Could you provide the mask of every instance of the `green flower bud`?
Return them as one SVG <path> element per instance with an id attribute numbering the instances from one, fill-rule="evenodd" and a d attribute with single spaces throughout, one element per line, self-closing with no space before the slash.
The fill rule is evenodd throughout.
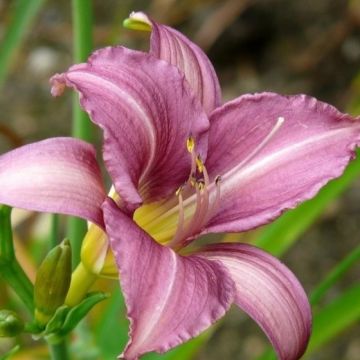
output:
<path id="1" fill-rule="evenodd" d="M 38 270 L 35 282 L 34 289 L 35 317 L 36 322 L 40 325 L 46 325 L 59 306 L 63 305 L 69 289 L 71 278 L 71 248 L 68 240 L 64 240 L 61 244 L 53 248 L 47 255 L 40 266 Z"/>
<path id="2" fill-rule="evenodd" d="M 17 335 L 22 332 L 24 328 L 24 324 L 23 322 L 15 312 L 8 310 L 3 309 L 5 310 L 0 310 L 0 337 L 13 337 Z"/>

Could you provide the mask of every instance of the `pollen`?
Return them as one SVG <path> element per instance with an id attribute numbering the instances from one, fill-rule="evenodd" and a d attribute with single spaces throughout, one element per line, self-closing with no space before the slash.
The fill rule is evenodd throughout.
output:
<path id="1" fill-rule="evenodd" d="M 191 135 L 186 141 L 186 146 L 189 153 L 193 153 L 195 146 L 195 141 L 193 137 Z"/>
<path id="2" fill-rule="evenodd" d="M 196 164 L 197 168 L 200 173 L 203 173 L 204 169 L 204 164 L 201 159 L 199 155 L 196 158 Z"/>

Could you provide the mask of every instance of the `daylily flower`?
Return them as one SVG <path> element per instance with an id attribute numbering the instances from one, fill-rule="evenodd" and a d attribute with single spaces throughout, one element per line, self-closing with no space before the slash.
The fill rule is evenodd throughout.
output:
<path id="1" fill-rule="evenodd" d="M 98 225 L 91 227 L 86 244 L 90 251 L 109 239 L 119 273 L 130 322 L 130 339 L 120 358 L 133 360 L 150 351 L 163 352 L 197 335 L 223 316 L 232 304 L 236 304 L 257 322 L 271 341 L 281 360 L 298 359 L 305 350 L 311 327 L 311 310 L 304 291 L 294 275 L 274 257 L 250 245 L 235 243 L 222 243 L 188 250 L 184 248 L 201 234 L 245 231 L 267 223 L 277 217 L 284 211 L 313 196 L 330 180 L 341 175 L 348 162 L 355 156 L 354 150 L 360 139 L 360 122 L 329 105 L 304 95 L 283 96 L 272 93 L 248 94 L 222 105 L 219 82 L 209 59 L 195 44 L 175 30 L 155 22 L 142 13 L 133 13 L 125 24 L 129 27 L 152 31 L 149 54 L 120 47 L 110 47 L 96 51 L 86 63 L 73 66 L 66 72 L 52 78 L 52 94 L 58 96 L 67 85 L 79 92 L 81 106 L 104 132 L 103 158 L 115 188 L 112 198 L 106 197 L 92 145 L 71 138 L 56 138 L 21 147 L 0 157 L 0 202 L 29 209 L 69 214 L 85 218 Z M 95 260 L 98 273 L 102 271 L 104 252 Z"/>

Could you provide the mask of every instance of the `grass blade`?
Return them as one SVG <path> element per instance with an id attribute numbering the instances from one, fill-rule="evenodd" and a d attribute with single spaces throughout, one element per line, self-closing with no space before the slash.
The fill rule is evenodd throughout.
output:
<path id="1" fill-rule="evenodd" d="M 4 36 L 0 50 L 0 87 L 3 84 L 7 75 L 13 60 L 14 55 L 20 44 L 29 30 L 30 27 L 34 19 L 44 2 L 44 0 L 18 0 L 15 5 L 13 18 Z"/>

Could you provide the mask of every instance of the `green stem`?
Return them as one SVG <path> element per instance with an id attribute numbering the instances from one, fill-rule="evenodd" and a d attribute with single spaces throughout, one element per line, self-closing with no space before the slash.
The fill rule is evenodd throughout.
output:
<path id="1" fill-rule="evenodd" d="M 0 208 L 0 275 L 13 289 L 20 298 L 31 313 L 33 313 L 34 306 L 33 301 L 33 285 L 19 264 L 15 256 L 11 224 L 11 208 L 3 205 Z"/>
<path id="2" fill-rule="evenodd" d="M 74 62 L 85 62 L 92 51 L 93 47 L 92 24 L 92 2 L 89 0 L 72 0 L 73 27 L 74 31 Z M 86 141 L 92 141 L 92 125 L 87 115 L 80 109 L 78 97 L 75 93 L 73 107 L 73 128 L 72 132 L 73 136 L 77 137 Z"/>
<path id="3" fill-rule="evenodd" d="M 55 344 L 48 342 L 48 344 L 50 351 L 51 359 L 54 360 L 69 360 L 70 358 L 67 346 L 66 340 L 65 339 L 60 342 Z"/>
<path id="4" fill-rule="evenodd" d="M 82 240 L 87 230 L 87 226 L 86 222 L 81 219 L 71 217 L 68 221 L 68 233 L 67 237 L 69 238 L 71 246 L 72 252 L 72 267 L 74 270 L 80 262 L 80 257 Z"/>
<path id="5" fill-rule="evenodd" d="M 74 31 L 74 60 L 76 63 L 85 61 L 91 52 L 93 47 L 92 36 L 92 2 L 89 0 L 72 0 L 73 27 Z M 92 125 L 87 116 L 80 108 L 79 103 L 78 96 L 74 93 L 73 104 L 73 120 L 72 135 L 83 140 L 91 142 L 92 138 Z M 86 224 L 83 220 L 75 218 L 70 218 L 68 225 L 68 236 L 70 240 L 73 254 L 72 263 L 74 269 L 80 261 L 80 257 L 81 245 L 83 237 L 86 232 L 87 228 Z"/>
<path id="6" fill-rule="evenodd" d="M 53 214 L 51 218 L 51 222 L 50 241 L 50 250 L 59 244 L 58 238 L 59 234 L 59 215 L 55 214 Z"/>
<path id="7" fill-rule="evenodd" d="M 10 262 L 15 259 L 15 255 L 13 243 L 11 223 L 11 208 L 2 204 L 0 207 L 0 229 L 1 233 L 0 238 L 0 258 L 4 261 Z"/>

